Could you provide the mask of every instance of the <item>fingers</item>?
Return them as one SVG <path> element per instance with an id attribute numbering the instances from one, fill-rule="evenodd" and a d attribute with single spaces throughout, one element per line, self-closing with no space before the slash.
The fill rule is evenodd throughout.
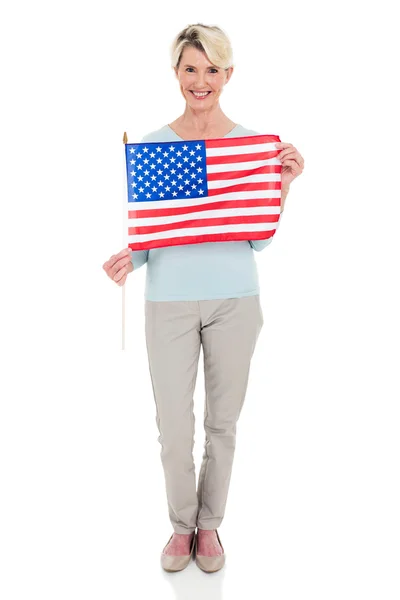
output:
<path id="1" fill-rule="evenodd" d="M 129 248 L 125 248 L 117 254 L 110 257 L 110 259 L 103 264 L 103 268 L 109 277 L 119 285 L 123 285 L 129 272 L 129 263 L 131 263 L 131 251 Z"/>

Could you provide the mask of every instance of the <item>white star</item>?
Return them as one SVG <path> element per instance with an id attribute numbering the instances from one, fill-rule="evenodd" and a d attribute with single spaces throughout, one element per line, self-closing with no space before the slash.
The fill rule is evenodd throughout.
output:
<path id="1" fill-rule="evenodd" d="M 184 184 L 185 182 L 185 185 L 188 185 L 190 183 L 189 180 L 185 180 Z"/>
<path id="2" fill-rule="evenodd" d="M 202 160 L 201 156 L 197 156 L 197 161 L 201 161 Z"/>
<path id="3" fill-rule="evenodd" d="M 193 162 L 191 163 L 190 164 L 190 165 L 192 168 L 195 167 L 195 163 Z"/>
<path id="4" fill-rule="evenodd" d="M 168 156 L 168 152 L 166 151 L 163 153 L 164 157 L 167 157 Z"/>
<path id="5" fill-rule="evenodd" d="M 186 195 L 190 195 L 190 191 L 188 189 L 185 193 Z"/>
<path id="6" fill-rule="evenodd" d="M 137 156 L 139 158 L 143 157 L 142 156 L 142 154 L 138 153 Z"/>
<path id="7" fill-rule="evenodd" d="M 155 154 L 153 151 L 151 154 L 150 152 L 150 157 L 153 158 L 154 158 Z"/>
<path id="8" fill-rule="evenodd" d="M 188 148 L 187 144 L 186 146 L 185 144 L 183 147 L 183 150 L 187 150 Z"/>
<path id="9" fill-rule="evenodd" d="M 201 188 L 198 193 L 199 193 L 201 196 L 204 192 Z"/>
<path id="10" fill-rule="evenodd" d="M 189 171 L 188 167 L 187 169 L 186 167 L 184 170 L 184 173 L 188 173 Z"/>
<path id="11" fill-rule="evenodd" d="M 161 157 L 160 159 L 159 157 L 157 160 L 157 163 L 161 163 L 162 161 Z"/>
<path id="12" fill-rule="evenodd" d="M 196 177 L 195 173 L 191 173 L 191 177 L 194 178 Z"/>
<path id="13" fill-rule="evenodd" d="M 162 192 L 161 191 L 159 195 L 161 199 L 163 196 L 164 198 L 164 193 Z"/>
<path id="14" fill-rule="evenodd" d="M 182 166 L 182 163 L 178 163 L 177 166 L 179 168 L 183 167 Z"/>
<path id="15" fill-rule="evenodd" d="M 143 176 L 140 175 L 138 178 L 139 181 L 142 181 L 143 180 Z"/>
<path id="16" fill-rule="evenodd" d="M 181 191 L 183 190 L 183 186 L 181 184 L 178 189 Z"/>
<path id="17" fill-rule="evenodd" d="M 201 145 L 199 144 L 197 144 L 196 147 L 197 150 L 200 150 L 201 149 Z"/>
<path id="18" fill-rule="evenodd" d="M 149 193 L 147 193 L 146 196 L 147 198 L 151 198 L 151 194 Z"/>
<path id="19" fill-rule="evenodd" d="M 177 156 L 181 156 L 182 154 L 182 152 L 181 151 L 177 151 L 176 155 L 177 153 Z"/>
<path id="20" fill-rule="evenodd" d="M 142 192 L 140 193 L 144 192 L 144 188 L 142 186 L 140 189 L 139 187 L 139 192 Z"/>
<path id="21" fill-rule="evenodd" d="M 154 186 L 152 189 L 153 192 L 156 192 L 157 190 L 156 186 L 155 188 Z"/>
<path id="22" fill-rule="evenodd" d="M 167 185 L 165 189 L 167 190 L 165 191 L 170 191 L 171 188 L 168 186 Z"/>
<path id="23" fill-rule="evenodd" d="M 163 186 L 164 184 L 164 183 L 162 180 L 158 182 L 159 187 L 160 186 Z"/>
<path id="24" fill-rule="evenodd" d="M 200 167 L 198 167 L 197 170 L 199 172 L 201 172 L 203 169 Z"/>
<path id="25" fill-rule="evenodd" d="M 130 153 L 134 153 L 135 152 L 135 148 L 130 148 Z"/>
<path id="26" fill-rule="evenodd" d="M 198 179 L 197 181 L 200 185 L 203 181 L 202 179 Z"/>
<path id="27" fill-rule="evenodd" d="M 148 152 L 148 148 L 146 147 L 144 147 L 143 150 L 144 153 Z"/>
<path id="28" fill-rule="evenodd" d="M 183 159 L 186 163 L 189 159 L 188 157 L 184 157 Z"/>
<path id="29" fill-rule="evenodd" d="M 170 146 L 169 149 L 170 151 L 174 151 L 175 150 L 174 146 Z"/>
<path id="30" fill-rule="evenodd" d="M 172 194 L 173 196 L 177 196 L 177 192 L 175 190 Z"/>
<path id="31" fill-rule="evenodd" d="M 142 165 L 139 164 L 137 167 L 139 170 L 142 169 Z"/>
<path id="32" fill-rule="evenodd" d="M 161 150 L 161 147 L 158 147 L 156 148 L 157 152 L 161 152 L 162 148 Z"/>
<path id="33" fill-rule="evenodd" d="M 134 193 L 132 197 L 136 200 L 138 198 L 138 194 L 135 193 L 135 195 Z"/>
<path id="34" fill-rule="evenodd" d="M 196 189 L 196 185 L 194 183 L 192 186 L 192 189 Z"/>
<path id="35" fill-rule="evenodd" d="M 193 151 L 192 149 L 190 152 L 190 155 L 194 155 L 195 153 L 194 149 Z"/>

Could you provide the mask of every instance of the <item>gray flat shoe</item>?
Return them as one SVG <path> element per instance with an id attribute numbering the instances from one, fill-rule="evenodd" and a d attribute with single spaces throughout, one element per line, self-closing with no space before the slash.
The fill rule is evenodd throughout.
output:
<path id="1" fill-rule="evenodd" d="M 182 570 L 187 567 L 191 560 L 192 559 L 195 546 L 196 533 L 195 531 L 192 540 L 190 550 L 190 555 L 185 555 L 179 556 L 164 554 L 165 549 L 174 535 L 172 534 L 162 552 L 161 557 L 161 564 L 163 569 L 169 572 L 174 572 Z"/>
<path id="2" fill-rule="evenodd" d="M 197 533 L 196 536 L 196 546 L 195 550 L 196 558 L 196 564 L 199 568 L 208 573 L 218 571 L 224 566 L 225 562 L 225 555 L 223 547 L 217 530 L 216 531 L 217 538 L 221 546 L 223 553 L 222 555 L 212 556 L 211 557 L 207 556 L 198 555 L 197 550 Z"/>

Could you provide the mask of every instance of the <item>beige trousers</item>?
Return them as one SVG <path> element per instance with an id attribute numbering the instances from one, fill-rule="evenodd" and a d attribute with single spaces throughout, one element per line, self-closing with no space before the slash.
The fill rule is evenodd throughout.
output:
<path id="1" fill-rule="evenodd" d="M 194 301 L 145 301 L 145 331 L 149 368 L 156 407 L 156 421 L 158 429 L 170 521 L 176 533 L 190 533 L 197 527 L 204 529 L 217 529 L 223 520 L 231 475 L 236 439 L 236 425 L 245 399 L 251 360 L 263 322 L 259 294 L 245 297 Z M 197 490 L 193 456 L 195 423 L 193 399 L 201 344 L 203 348 L 205 391 L 204 425 L 206 437 Z"/>

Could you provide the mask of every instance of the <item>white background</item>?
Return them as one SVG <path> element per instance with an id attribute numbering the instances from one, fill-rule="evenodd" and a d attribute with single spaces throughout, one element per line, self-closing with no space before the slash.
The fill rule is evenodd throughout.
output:
<path id="1" fill-rule="evenodd" d="M 1 599 L 204 599 L 269 598 L 276 600 L 398 599 L 400 594 L 399 381 L 399 195 L 398 46 L 392 2 L 246 2 L 235 6 L 230 2 L 18 2 L 3 8 L 0 40 L 2 53 L 1 140 L 2 357 L 0 445 Z M 282 222 L 272 245 L 257 255 L 264 323 L 252 364 L 248 393 L 238 425 L 236 453 L 225 517 L 219 531 L 228 558 L 224 570 L 207 576 L 192 563 L 183 573 L 170 575 L 162 571 L 158 558 L 171 533 L 144 336 L 144 289 L 146 266 L 129 276 L 126 286 L 126 352 L 121 351 L 121 290 L 102 270 L 103 262 L 126 245 L 123 229 L 123 132 L 131 142 L 179 117 L 185 107 L 168 58 L 173 37 L 186 25 L 198 22 L 223 27 L 233 43 L 235 71 L 220 100 L 226 116 L 246 127 L 277 135 L 297 148 L 305 160 L 304 173 L 292 183 Z M 196 414 L 195 458 L 197 475 L 203 449 L 204 379 L 201 353 L 195 398 Z"/>

